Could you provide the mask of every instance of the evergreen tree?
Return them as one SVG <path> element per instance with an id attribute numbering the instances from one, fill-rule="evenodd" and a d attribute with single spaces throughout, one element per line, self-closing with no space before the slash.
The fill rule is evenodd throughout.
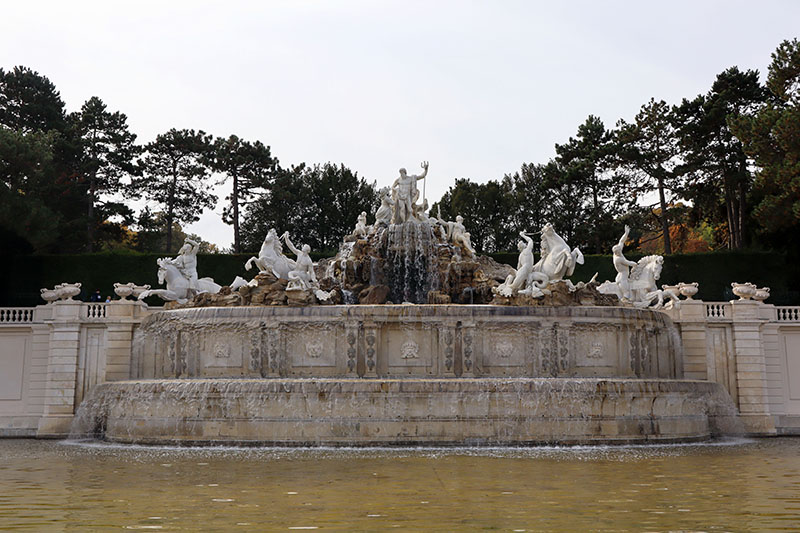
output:
<path id="1" fill-rule="evenodd" d="M 157 136 L 156 140 L 145 146 L 145 154 L 141 162 L 142 176 L 134 178 L 131 188 L 131 196 L 142 197 L 160 207 L 164 214 L 163 219 L 166 230 L 165 253 L 172 253 L 173 233 L 173 224 L 177 223 L 182 225 L 197 221 L 203 210 L 213 208 L 218 198 L 209 190 L 209 181 L 210 169 L 207 161 L 211 147 L 212 137 L 201 131 L 183 129 L 177 130 L 173 128 L 166 133 Z"/>
<path id="2" fill-rule="evenodd" d="M 732 131 L 742 143 L 745 153 L 752 158 L 758 170 L 754 190 L 758 202 L 754 209 L 755 218 L 763 232 L 777 233 L 781 235 L 778 245 L 800 241 L 797 236 L 800 231 L 800 40 L 783 41 L 773 54 L 768 74 L 767 86 L 771 94 L 770 100 L 756 112 L 730 117 Z"/>
<path id="3" fill-rule="evenodd" d="M 512 175 L 506 175 L 504 179 L 511 181 L 512 196 L 510 214 L 510 223 L 513 234 L 517 235 L 519 231 L 534 232 L 539 232 L 548 220 L 550 213 L 548 197 L 549 193 L 546 172 L 546 166 L 529 163 L 524 163 L 519 170 Z"/>
<path id="4" fill-rule="evenodd" d="M 757 71 L 749 70 L 743 73 L 735 66 L 718 75 L 710 91 L 705 95 L 699 95 L 693 100 L 684 100 L 677 110 L 677 118 L 680 124 L 679 132 L 685 164 L 683 171 L 687 173 L 689 190 L 703 182 L 710 184 L 716 189 L 724 207 L 729 236 L 729 248 L 742 248 L 745 243 L 748 210 L 746 200 L 753 178 L 741 143 L 732 133 L 727 122 L 750 112 L 763 103 L 766 97 L 765 89 L 760 85 Z"/>
<path id="5" fill-rule="evenodd" d="M 63 131 L 65 127 L 65 117 L 64 104 L 54 84 L 47 78 L 24 66 L 16 66 L 12 71 L 5 71 L 0 67 L 0 123 L 10 129 L 26 133 L 37 131 L 45 132 L 52 130 Z"/>
<path id="6" fill-rule="evenodd" d="M 243 249 L 254 251 L 258 250 L 267 231 L 274 227 L 280 233 L 288 230 L 300 242 L 310 245 L 315 252 L 334 253 L 345 236 L 352 232 L 359 214 L 365 210 L 368 215 L 368 220 L 372 221 L 379 202 L 376 187 L 343 165 L 326 164 L 309 167 L 303 164 L 286 169 L 277 169 L 269 189 L 249 204 L 241 228 Z"/>
<path id="7" fill-rule="evenodd" d="M 665 102 L 652 99 L 642 107 L 632 124 L 620 120 L 616 134 L 618 162 L 620 169 L 633 186 L 633 190 L 642 195 L 655 190 L 658 194 L 658 210 L 650 209 L 659 220 L 664 244 L 664 253 L 671 254 L 669 207 L 680 188 L 681 175 L 679 168 L 681 151 L 675 123 L 674 111 Z"/>
<path id="8" fill-rule="evenodd" d="M 134 158 L 139 149 L 134 144 L 136 136 L 128 130 L 127 117 L 119 112 L 109 112 L 100 98 L 92 97 L 82 107 L 80 111 L 69 116 L 81 145 L 80 158 L 78 167 L 82 184 L 86 191 L 87 215 L 87 251 L 91 252 L 95 244 L 96 228 L 112 214 L 130 214 L 130 210 L 120 203 L 109 201 L 109 197 L 120 193 L 126 188 L 122 180 L 135 171 Z M 97 216 L 98 209 L 101 216 Z"/>
<path id="9" fill-rule="evenodd" d="M 32 132 L 28 134 L 0 127 L 0 241 L 6 253 L 16 251 L 45 251 L 59 236 L 60 216 L 38 192 L 46 189 L 46 184 L 53 169 L 53 140 L 56 133 Z"/>
<path id="10" fill-rule="evenodd" d="M 482 185 L 465 179 L 456 179 L 455 185 L 446 192 L 440 201 L 433 205 L 431 212 L 436 217 L 441 210 L 442 217 L 448 220 L 454 220 L 459 215 L 463 216 L 465 228 L 470 234 L 470 239 L 473 246 L 479 253 L 502 251 L 513 247 L 517 233 L 513 224 L 514 204 L 513 182 L 510 177 L 500 181 L 490 180 Z"/>
<path id="11" fill-rule="evenodd" d="M 240 221 L 240 213 L 254 197 L 257 193 L 266 191 L 275 174 L 278 162 L 270 153 L 270 148 L 259 141 L 251 142 L 245 141 L 232 134 L 229 138 L 219 138 L 214 142 L 213 157 L 213 168 L 218 172 L 223 173 L 232 180 L 232 193 L 226 198 L 230 204 L 223 210 L 223 220 L 233 226 L 234 232 L 233 251 L 237 253 L 241 252 Z"/>
<path id="12" fill-rule="evenodd" d="M 562 199 L 568 204 L 574 204 L 576 216 L 584 215 L 575 221 L 578 225 L 568 224 L 576 229 L 580 229 L 582 234 L 571 231 L 572 235 L 599 253 L 603 251 L 607 242 L 606 234 L 608 222 L 621 212 L 621 200 L 625 198 L 620 193 L 621 182 L 616 174 L 609 172 L 610 162 L 614 146 L 612 133 L 606 129 L 602 121 L 597 117 L 590 115 L 584 123 L 579 126 L 576 137 L 571 137 L 567 143 L 555 146 L 557 154 L 556 161 L 558 167 L 551 167 L 552 183 L 567 194 L 576 195 L 570 199 Z"/>

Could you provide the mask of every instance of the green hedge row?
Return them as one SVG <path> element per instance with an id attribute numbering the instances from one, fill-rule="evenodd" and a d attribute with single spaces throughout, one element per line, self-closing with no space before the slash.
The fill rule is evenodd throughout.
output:
<path id="1" fill-rule="evenodd" d="M 131 281 L 158 287 L 156 259 L 164 254 L 99 253 L 97 254 L 15 256 L 0 262 L 0 306 L 31 306 L 41 303 L 39 289 L 63 282 L 81 282 L 83 291 L 79 298 L 86 300 L 95 289 L 100 289 L 102 296 L 114 296 L 113 283 Z M 759 285 L 771 287 L 770 303 L 778 305 L 800 305 L 800 286 L 796 270 L 784 254 L 764 252 L 717 252 L 666 256 L 660 283 L 671 284 L 681 281 L 697 281 L 701 285 L 698 297 L 708 301 L 723 301 L 733 299 L 730 285 L 732 281 L 750 281 Z M 238 275 L 250 279 L 255 271 L 245 272 L 244 264 L 251 254 L 216 254 L 199 256 L 199 273 L 201 277 L 209 276 L 222 284 L 228 284 Z M 599 280 L 614 279 L 615 272 L 609 255 L 586 255 L 584 265 L 578 265 L 572 281 L 588 281 L 597 271 Z M 495 260 L 516 266 L 517 254 L 510 253 L 491 254 Z M 636 260 L 640 257 L 630 253 L 629 259 Z M 151 303 L 157 304 L 160 300 L 152 298 Z M 321 257 L 311 254 L 316 261 Z"/>

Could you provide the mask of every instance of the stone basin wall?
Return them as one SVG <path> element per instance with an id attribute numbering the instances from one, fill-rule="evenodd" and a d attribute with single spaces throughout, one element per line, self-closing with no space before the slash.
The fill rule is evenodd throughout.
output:
<path id="1" fill-rule="evenodd" d="M 640 443 L 697 441 L 720 435 L 741 433 L 731 399 L 719 384 L 688 380 L 609 380 L 594 378 L 559 378 L 347 379 L 184 379 L 125 381 L 98 385 L 81 407 L 73 427 L 75 436 L 92 436 L 123 443 L 162 444 L 351 445 L 490 445 Z"/>
<path id="2" fill-rule="evenodd" d="M 427 378 L 468 377 L 594 377 L 679 379 L 683 377 L 682 350 L 678 330 L 667 315 L 655 311 L 616 307 L 504 307 L 480 305 L 385 305 L 377 306 L 271 307 L 241 307 L 185 309 L 157 312 L 146 318 L 135 334 L 130 373 L 133 379 L 169 378 L 276 377 L 285 378 L 336 377 Z"/>

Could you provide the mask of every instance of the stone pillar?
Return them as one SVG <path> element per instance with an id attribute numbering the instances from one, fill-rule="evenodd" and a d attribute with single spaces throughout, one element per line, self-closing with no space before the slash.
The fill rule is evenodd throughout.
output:
<path id="1" fill-rule="evenodd" d="M 131 375 L 132 342 L 134 326 L 141 320 L 140 316 L 146 305 L 138 301 L 124 300 L 116 300 L 107 305 L 106 310 L 105 375 L 105 381 L 116 381 L 129 379 Z"/>
<path id="2" fill-rule="evenodd" d="M 67 300 L 52 303 L 52 317 L 50 321 L 50 337 L 43 415 L 38 424 L 37 437 L 62 437 L 68 435 L 70 426 L 74 413 L 78 359 L 80 347 L 80 314 L 82 302 Z"/>
<path id="3" fill-rule="evenodd" d="M 769 411 L 767 375 L 761 328 L 764 321 L 759 316 L 760 304 L 750 300 L 732 300 L 732 320 L 734 352 L 736 361 L 736 376 L 740 417 L 748 434 L 757 435 L 776 435 L 776 430 Z"/>
<path id="4" fill-rule="evenodd" d="M 759 307 L 759 317 L 762 321 L 761 331 L 762 347 L 766 365 L 767 397 L 770 413 L 776 426 L 781 426 L 780 420 L 786 413 L 786 404 L 788 391 L 784 391 L 784 362 L 781 347 L 782 342 L 779 323 L 777 319 L 777 311 L 774 305 L 761 303 Z"/>
<path id="5" fill-rule="evenodd" d="M 679 323 L 683 348 L 683 375 L 685 379 L 709 380 L 707 353 L 706 328 L 706 306 L 704 302 L 699 300 L 685 300 L 680 302 L 679 308 L 673 310 L 673 319 Z"/>

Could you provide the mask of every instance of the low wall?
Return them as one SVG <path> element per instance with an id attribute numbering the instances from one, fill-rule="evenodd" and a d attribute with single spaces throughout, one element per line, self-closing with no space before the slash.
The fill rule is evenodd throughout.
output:
<path id="1" fill-rule="evenodd" d="M 682 378 L 681 340 L 670 318 L 656 311 L 617 307 L 520 307 L 477 305 L 362 305 L 352 306 L 197 308 L 156 312 L 145 318 L 137 331 L 132 357 L 131 378 L 213 377 L 484 377 L 553 377 Z"/>
<path id="2" fill-rule="evenodd" d="M 31 308 L 0 308 L 0 436 L 57 437 L 67 433 L 77 406 L 92 387 L 98 383 L 127 380 L 156 374 L 156 360 L 151 358 L 152 370 L 147 370 L 145 351 L 135 356 L 134 339 L 145 318 L 161 311 L 138 302 L 126 301 L 98 304 L 65 301 Z M 729 392 L 740 412 L 748 433 L 760 435 L 800 433 L 800 307 L 780 307 L 754 302 L 717 302 L 683 301 L 679 308 L 663 311 L 679 329 L 683 347 L 682 371 L 684 378 L 718 383 Z M 354 345 L 357 372 L 381 380 L 377 357 L 373 373 L 366 373 L 369 348 L 367 336 L 360 332 Z M 436 332 L 436 345 L 443 348 L 436 357 L 438 367 L 447 370 L 447 335 L 442 336 L 443 347 Z M 290 365 L 272 375 L 289 377 L 300 375 L 302 365 Z M 485 345 L 494 346 L 490 361 L 508 351 L 499 338 Z M 519 372 L 522 367 L 495 365 L 491 372 Z M 477 349 L 473 343 L 473 374 L 481 371 Z M 347 367 L 349 340 L 345 332 L 344 366 L 336 366 L 338 373 Z M 460 351 L 462 366 L 465 344 L 462 330 Z M 513 361 L 517 350 L 512 343 L 509 357 Z M 458 360 L 453 343 L 453 364 Z M 312 315 L 320 308 L 307 308 Z M 311 346 L 311 353 L 316 353 L 316 346 Z M 452 379 L 458 370 L 453 366 Z M 388 380 L 390 373 L 381 373 Z"/>

